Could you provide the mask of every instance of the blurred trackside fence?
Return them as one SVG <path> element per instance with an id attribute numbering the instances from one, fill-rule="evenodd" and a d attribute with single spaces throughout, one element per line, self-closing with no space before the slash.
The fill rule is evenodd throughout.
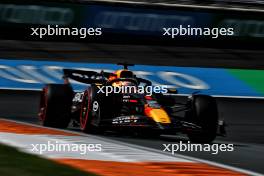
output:
<path id="1" fill-rule="evenodd" d="M 61 27 L 75 27 L 80 28 L 85 27 L 102 28 L 103 36 L 89 37 L 85 39 L 80 39 L 72 36 L 46 37 L 40 40 L 52 40 L 95 42 L 141 42 L 163 44 L 181 44 L 192 41 L 194 43 L 205 43 L 210 44 L 216 41 L 219 43 L 224 42 L 233 45 L 237 44 L 257 47 L 261 47 L 264 40 L 264 9 L 255 10 L 245 9 L 235 10 L 202 8 L 171 6 L 163 6 L 153 5 L 117 3 L 98 2 L 94 1 L 90 2 L 54 1 L 39 0 L 34 1 L 30 0 L 2 0 L 0 3 L 0 38 L 7 39 L 39 40 L 41 39 L 30 35 L 33 31 L 29 28 L 44 27 L 48 25 L 58 25 Z M 234 28 L 234 36 L 224 36 L 214 39 L 209 37 L 187 36 L 179 36 L 173 39 L 163 36 L 163 28 L 176 27 L 180 25 L 201 28 L 219 28 L 223 27 L 230 28 Z"/>

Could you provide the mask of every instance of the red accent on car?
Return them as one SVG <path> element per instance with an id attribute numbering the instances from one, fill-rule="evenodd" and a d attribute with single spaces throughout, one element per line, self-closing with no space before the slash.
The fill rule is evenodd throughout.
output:
<path id="1" fill-rule="evenodd" d="M 46 87 L 44 87 L 41 94 L 42 94 L 41 97 L 42 95 L 42 100 L 40 106 L 40 110 L 39 114 L 38 114 L 41 121 L 44 122 L 44 121 L 46 117 L 47 104 L 48 98 L 47 96 L 48 92 L 48 88 Z"/>
<path id="2" fill-rule="evenodd" d="M 154 99 L 150 96 L 145 96 L 145 99 L 148 100 L 152 100 Z"/>
<path id="3" fill-rule="evenodd" d="M 133 103 L 137 103 L 139 101 L 135 100 L 129 100 L 129 102 Z"/>
<path id="4" fill-rule="evenodd" d="M 86 126 L 86 124 L 88 120 L 89 116 L 90 104 L 90 91 L 88 90 L 86 91 L 85 92 L 83 98 L 84 102 L 83 100 L 81 108 L 80 121 L 80 126 L 82 130 L 84 130 Z M 83 114 L 83 109 L 86 103 L 85 101 L 84 103 L 86 96 L 88 96 L 87 108 L 85 114 L 85 119 L 83 119 L 83 115 L 82 112 Z"/>
<path id="5" fill-rule="evenodd" d="M 152 109 L 151 107 L 145 107 L 144 112 L 146 116 L 149 116 L 150 112 Z"/>

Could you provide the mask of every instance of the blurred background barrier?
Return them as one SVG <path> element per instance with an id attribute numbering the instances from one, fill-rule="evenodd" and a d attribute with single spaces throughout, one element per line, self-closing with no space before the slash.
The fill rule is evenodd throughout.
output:
<path id="1" fill-rule="evenodd" d="M 199 6 L 197 5 L 208 7 L 228 7 L 239 8 L 237 7 L 246 8 L 254 8 L 259 9 L 264 5 L 264 1 L 262 0 L 95 0 L 93 1 L 106 2 L 125 3 L 144 4 L 149 4 L 153 5 L 157 4 L 158 5 L 177 6 L 182 6 L 186 5 Z M 75 1 L 67 0 L 55 0 L 58 2 L 73 2 Z M 78 0 L 78 2 L 91 2 L 91 0 Z M 49 1 L 54 2 L 54 0 L 46 0 L 46 2 Z"/>
<path id="2" fill-rule="evenodd" d="M 81 3 L 69 1 L 60 1 L 40 0 L 36 1 L 26 0 L 19 1 L 11 0 L 5 0 L 0 2 L 0 26 L 1 28 L 0 37 L 6 39 L 40 40 L 35 36 L 31 36 L 32 30 L 29 28 L 44 27 L 48 25 L 58 25 L 61 27 L 85 27 L 102 28 L 103 36 L 90 36 L 80 41 L 103 42 L 114 42 L 118 43 L 127 42 L 141 42 L 160 44 L 181 44 L 193 42 L 193 44 L 203 42 L 206 44 L 210 44 L 217 40 L 221 45 L 221 41 L 227 45 L 236 44 L 241 46 L 255 43 L 254 47 L 262 47 L 261 43 L 264 39 L 264 10 L 260 8 L 258 9 L 253 9 L 243 6 L 243 8 L 231 9 L 225 6 L 221 8 L 212 9 L 205 5 L 197 7 L 195 6 L 186 7 L 180 6 L 153 6 L 155 2 L 150 5 L 147 3 L 143 4 L 113 3 L 113 1 L 104 2 L 98 1 L 87 1 Z M 201 28 L 234 28 L 234 36 L 220 36 L 216 39 L 206 36 L 177 36 L 175 40 L 163 35 L 163 28 L 174 27 L 179 27 L 179 25 Z M 80 40 L 74 36 L 46 36 L 44 40 L 56 40 L 71 41 Z"/>
<path id="3" fill-rule="evenodd" d="M 179 93 L 184 95 L 191 94 L 196 91 L 200 91 L 200 93 L 223 97 L 256 98 L 264 98 L 264 85 L 259 83 L 264 79 L 264 70 L 250 70 L 211 68 L 180 67 L 170 66 L 157 66 L 137 65 L 134 67 L 129 68 L 134 71 L 137 76 L 148 79 L 155 85 L 166 85 L 169 87 L 177 88 Z M 51 83 L 63 83 L 62 74 L 62 68 L 69 68 L 87 70 L 100 72 L 102 70 L 113 72 L 121 67 L 114 64 L 90 63 L 56 62 L 52 61 L 42 61 L 20 60 L 0 60 L 0 89 L 29 90 L 41 90 L 44 86 L 44 84 Z M 87 85 L 71 80 L 74 89 L 82 91 L 86 89 Z"/>

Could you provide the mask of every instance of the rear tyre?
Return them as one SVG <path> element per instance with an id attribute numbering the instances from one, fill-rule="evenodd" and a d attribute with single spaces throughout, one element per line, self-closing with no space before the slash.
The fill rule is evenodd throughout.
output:
<path id="1" fill-rule="evenodd" d="M 70 121 L 71 117 L 71 110 L 73 94 L 73 91 L 70 85 L 62 84 L 48 84 L 48 85 L 44 87 L 42 93 L 41 92 L 39 117 L 44 127 L 45 126 L 59 128 L 66 128 L 68 125 Z"/>
<path id="2" fill-rule="evenodd" d="M 191 141 L 197 143 L 210 143 L 216 138 L 217 132 L 218 118 L 218 114 L 217 105 L 215 100 L 213 97 L 204 95 L 196 95 L 192 97 L 191 104 L 191 111 L 187 112 L 187 119 L 190 119 L 191 122 L 196 124 L 201 127 L 201 130 L 188 132 L 187 134 L 190 140 Z"/>
<path id="3" fill-rule="evenodd" d="M 85 92 L 83 98 L 80 115 L 80 129 L 86 133 L 99 133 L 99 128 L 101 120 L 102 111 L 101 106 L 97 93 L 98 88 L 94 85 L 92 84 Z"/>

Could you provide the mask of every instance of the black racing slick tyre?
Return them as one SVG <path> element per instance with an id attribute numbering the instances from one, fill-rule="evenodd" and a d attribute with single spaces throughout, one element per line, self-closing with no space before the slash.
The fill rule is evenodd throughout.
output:
<path id="1" fill-rule="evenodd" d="M 191 109 L 187 114 L 187 118 L 191 120 L 190 122 L 196 124 L 201 127 L 201 129 L 196 131 L 191 131 L 187 133 L 188 136 L 191 142 L 200 143 L 210 143 L 215 139 L 217 134 L 218 118 L 218 113 L 216 100 L 213 97 L 205 95 L 195 95 L 191 98 L 190 107 L 191 105 Z"/>
<path id="2" fill-rule="evenodd" d="M 41 95 L 40 102 L 40 106 L 39 117 L 43 125 L 43 126 L 59 128 L 67 128 L 68 125 L 71 119 L 71 110 L 73 94 L 73 91 L 70 85 L 62 84 L 47 84 L 43 89 Z"/>
<path id="3" fill-rule="evenodd" d="M 98 89 L 96 85 L 92 84 L 84 93 L 82 101 L 81 109 L 80 114 L 80 129 L 84 132 L 86 133 L 90 133 L 94 134 L 95 133 L 99 133 L 99 128 L 101 119 L 102 111 L 100 100 L 100 99 L 97 93 Z"/>

